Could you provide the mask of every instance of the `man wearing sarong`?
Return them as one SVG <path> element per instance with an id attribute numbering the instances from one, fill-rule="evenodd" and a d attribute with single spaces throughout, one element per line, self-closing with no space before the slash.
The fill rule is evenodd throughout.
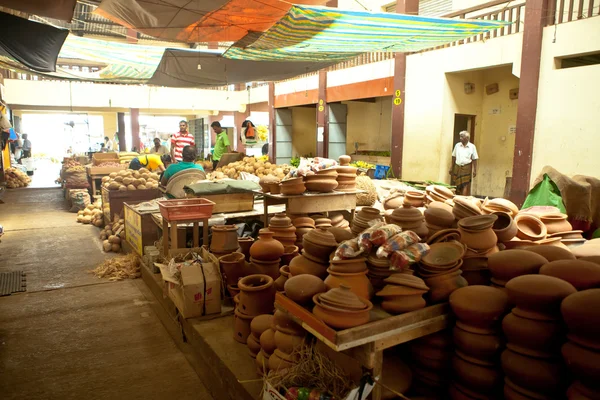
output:
<path id="1" fill-rule="evenodd" d="M 452 154 L 452 169 L 448 172 L 451 176 L 451 183 L 457 187 L 457 194 L 464 195 L 470 195 L 472 177 L 475 177 L 477 173 L 477 164 L 478 156 L 476 148 L 474 144 L 469 142 L 470 138 L 470 133 L 466 131 L 462 131 L 459 135 L 461 141 L 455 145 Z"/>

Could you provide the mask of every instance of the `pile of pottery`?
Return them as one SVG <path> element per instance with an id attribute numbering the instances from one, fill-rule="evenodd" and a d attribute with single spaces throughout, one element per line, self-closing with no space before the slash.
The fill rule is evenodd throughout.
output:
<path id="1" fill-rule="evenodd" d="M 563 244 L 569 248 L 579 246 L 586 243 L 586 239 L 582 237 L 583 231 L 579 230 L 573 230 L 571 231 L 554 233 L 548 235 L 548 238 L 553 239 L 559 238 Z"/>
<path id="2" fill-rule="evenodd" d="M 442 399 L 447 397 L 447 388 L 449 383 L 450 371 L 453 354 L 453 347 L 451 331 L 442 331 L 411 341 L 409 344 L 412 362 L 411 369 L 413 372 L 413 384 L 410 390 L 421 395 L 430 398 Z"/>
<path id="3" fill-rule="evenodd" d="M 285 250 L 284 245 L 279 241 L 274 239 L 274 233 L 268 229 L 264 228 L 259 231 L 259 239 L 255 241 L 250 248 L 250 260 L 253 270 L 259 274 L 264 274 L 276 279 L 279 277 L 280 262 Z"/>
<path id="4" fill-rule="evenodd" d="M 289 246 L 294 245 L 297 239 L 296 232 L 296 227 L 292 223 L 291 219 L 287 217 L 285 213 L 277 213 L 269 222 L 269 230 L 273 232 L 273 238 L 279 241 L 285 246 Z"/>
<path id="5" fill-rule="evenodd" d="M 338 329 L 346 329 L 365 324 L 370 321 L 370 311 L 373 307 L 373 304 L 365 298 L 361 298 L 354 293 L 348 286 L 342 285 L 340 287 L 332 289 L 324 293 L 316 294 L 313 298 L 314 305 L 313 314 L 330 327 Z"/>
<path id="6" fill-rule="evenodd" d="M 451 392 L 462 393 L 464 398 L 472 398 L 476 399 L 489 398 L 500 392 L 503 384 L 503 376 L 500 364 L 500 356 L 504 348 L 501 324 L 502 319 L 509 310 L 509 298 L 503 291 L 492 287 L 476 285 L 462 288 L 455 291 L 450 295 L 449 303 L 457 319 L 453 332 L 453 338 L 455 346 L 455 354 L 453 360 L 454 383 Z M 462 398 L 457 395 L 452 398 Z"/>
<path id="7" fill-rule="evenodd" d="M 566 259 L 551 261 L 540 268 L 539 274 L 556 277 L 570 283 L 579 291 L 600 287 L 600 265 L 589 261 Z M 536 246 L 540 248 L 545 247 L 554 248 L 554 246 Z M 567 252 L 569 251 L 559 248 L 555 249 Z M 545 257 L 550 259 L 550 256 Z"/>
<path id="8" fill-rule="evenodd" d="M 368 270 L 367 276 L 376 291 L 381 290 L 385 285 L 384 280 L 390 276 L 395 272 L 390 269 L 390 260 L 386 257 L 377 257 L 375 253 L 371 253 L 368 257 L 366 262 Z"/>
<path id="9" fill-rule="evenodd" d="M 414 207 L 423 207 L 425 203 L 425 194 L 419 191 L 413 190 L 409 190 L 405 192 L 404 197 L 404 204 L 409 204 Z"/>
<path id="10" fill-rule="evenodd" d="M 306 175 L 304 179 L 304 184 L 307 190 L 311 192 L 318 192 L 323 193 L 330 192 L 337 188 L 338 186 L 337 176 L 338 174 L 335 168 L 330 168 L 315 172 L 315 173 L 310 175 Z"/>
<path id="11" fill-rule="evenodd" d="M 504 289 L 506 283 L 512 279 L 522 275 L 533 274 L 537 274 L 542 266 L 548 262 L 547 259 L 540 255 L 530 251 L 518 249 L 512 249 L 499 252 L 488 256 L 487 260 L 487 264 L 492 276 L 491 281 L 492 286 L 497 288 Z"/>
<path id="12" fill-rule="evenodd" d="M 284 286 L 285 295 L 292 300 L 303 306 L 307 306 L 312 305 L 312 300 L 314 295 L 325 292 L 327 290 L 324 281 L 315 275 L 303 274 L 291 277 L 287 280 Z"/>
<path id="13" fill-rule="evenodd" d="M 484 214 L 492 214 L 498 212 L 503 212 L 508 214 L 514 217 L 519 213 L 519 209 L 514 203 L 509 200 L 502 198 L 496 198 L 490 200 L 486 198 L 482 204 L 481 209 Z"/>
<path id="14" fill-rule="evenodd" d="M 451 201 L 454 197 L 454 193 L 448 188 L 440 185 L 431 185 L 426 187 L 426 198 L 430 203 L 435 201 L 444 203 L 449 200 Z"/>
<path id="15" fill-rule="evenodd" d="M 345 219 L 343 214 L 341 213 L 330 213 L 329 217 L 331 221 L 332 227 L 343 229 L 348 229 L 348 231 L 350 227 L 350 223 Z"/>
<path id="16" fill-rule="evenodd" d="M 282 195 L 300 195 L 306 191 L 306 187 L 304 183 L 304 179 L 301 177 L 297 177 L 281 181 L 279 188 Z"/>
<path id="17" fill-rule="evenodd" d="M 423 214 L 419 209 L 412 206 L 405 201 L 403 206 L 394 210 L 389 217 L 390 223 L 395 224 L 401 227 L 403 231 L 409 230 L 415 232 L 421 239 L 425 239 L 429 234 L 429 230 L 425 222 L 425 218 Z"/>
<path id="18" fill-rule="evenodd" d="M 315 227 L 318 228 L 323 228 L 327 229 L 333 227 L 331 219 L 327 217 L 325 217 L 319 214 L 318 216 L 314 216 L 310 217 L 313 218 L 315 223 Z"/>
<path id="19" fill-rule="evenodd" d="M 454 201 L 453 212 L 454 215 L 457 220 L 460 220 L 467 217 L 481 215 L 482 213 L 479 207 L 479 200 L 477 199 L 464 196 L 457 196 L 452 200 Z"/>
<path id="20" fill-rule="evenodd" d="M 220 257 L 219 256 L 219 261 L 221 272 L 225 278 L 226 285 L 235 289 L 240 278 L 244 277 L 246 273 L 245 265 L 246 267 L 246 262 L 244 254 L 239 252 L 234 252 Z"/>
<path id="21" fill-rule="evenodd" d="M 234 339 L 239 342 L 246 344 L 251 331 L 251 322 L 253 318 L 263 314 L 271 314 L 274 308 L 275 294 L 276 293 L 273 279 L 267 275 L 256 274 L 247 276 L 239 280 L 238 285 L 240 292 L 234 315 Z"/>
<path id="22" fill-rule="evenodd" d="M 371 207 L 364 207 L 357 213 L 356 213 L 352 221 L 351 227 L 351 231 L 356 237 L 365 230 L 370 227 L 369 222 L 375 220 L 379 221 L 383 220 L 378 209 Z"/>
<path id="23" fill-rule="evenodd" d="M 251 334 L 247 337 L 247 344 L 251 358 L 256 358 L 258 354 L 261 350 L 260 339 L 261 335 L 268 329 L 271 327 L 273 319 L 273 315 L 267 314 L 263 314 L 253 318 L 250 325 Z"/>
<path id="24" fill-rule="evenodd" d="M 600 289 L 589 289 L 570 295 L 564 299 L 561 305 L 561 313 L 568 330 L 567 336 L 568 340 L 562 347 L 562 355 L 575 381 L 568 389 L 567 396 L 571 399 L 600 399 L 600 324 Z"/>
<path id="25" fill-rule="evenodd" d="M 337 179 L 338 185 L 335 191 L 351 192 L 356 190 L 356 184 L 357 168 L 349 165 L 351 160 L 350 156 L 342 155 L 339 159 L 340 166 L 336 167 L 337 174 Z"/>
<path id="26" fill-rule="evenodd" d="M 303 274 L 313 275 L 323 279 L 327 276 L 327 268 L 331 254 L 337 247 L 337 243 L 333 234 L 322 228 L 311 229 L 302 237 L 302 254 L 292 259 L 289 264 L 291 276 L 295 276 Z"/>
<path id="27" fill-rule="evenodd" d="M 218 258 L 236 251 L 239 247 L 238 241 L 237 228 L 235 225 L 214 225 L 211 229 L 212 234 L 210 246 L 210 252 Z"/>
<path id="28" fill-rule="evenodd" d="M 302 246 L 302 242 L 303 236 L 311 230 L 315 228 L 315 223 L 313 219 L 308 217 L 298 217 L 293 219 L 292 223 L 296 228 L 296 240 L 295 245 L 300 248 Z"/>
<path id="29" fill-rule="evenodd" d="M 424 212 L 425 221 L 429 232 L 429 236 L 430 236 L 439 231 L 452 228 L 455 222 L 455 218 L 452 212 L 452 207 L 444 203 L 434 201 L 428 205 L 428 208 Z"/>
<path id="30" fill-rule="evenodd" d="M 502 324 L 507 341 L 507 348 L 501 355 L 502 368 L 506 376 L 504 391 L 508 394 L 507 398 L 525 397 L 532 398 L 556 398 L 558 393 L 564 393 L 567 385 L 567 375 L 565 366 L 560 354 L 560 347 L 564 340 L 564 330 L 561 320 L 561 302 L 568 296 L 576 292 L 575 287 L 561 279 L 550 276 L 538 275 L 523 275 L 506 282 L 506 289 L 511 303 L 517 306 L 505 317 Z"/>
<path id="31" fill-rule="evenodd" d="M 540 216 L 541 221 L 546 227 L 547 233 L 548 235 L 557 233 L 566 232 L 572 231 L 572 226 L 567 220 L 568 216 L 566 214 L 558 213 L 551 213 L 549 214 L 545 214 Z"/>
<path id="32" fill-rule="evenodd" d="M 284 312 L 278 310 L 274 314 L 270 328 L 264 331 L 260 338 L 261 350 L 255 359 L 259 374 L 265 374 L 270 370 L 286 369 L 291 367 L 298 361 L 293 351 L 303 344 L 305 340 L 306 332 L 303 328 L 290 319 Z"/>
<path id="33" fill-rule="evenodd" d="M 458 223 L 458 229 L 461 235 L 460 241 L 466 246 L 468 255 L 483 256 L 488 256 L 498 252 L 497 241 L 497 237 L 492 228 L 494 223 L 499 217 L 494 214 L 484 215 L 468 217 L 461 219 Z"/>
<path id="34" fill-rule="evenodd" d="M 246 260 L 249 261 L 249 256 L 250 258 L 249 252 L 250 248 L 254 242 L 254 238 L 250 237 L 238 237 L 238 241 L 239 251 L 244 254 Z"/>
<path id="35" fill-rule="evenodd" d="M 334 289 L 343 286 L 349 287 L 357 296 L 366 299 L 372 299 L 374 290 L 367 276 L 368 270 L 365 258 L 359 256 L 359 258 L 339 260 L 332 259 L 328 270 L 327 268 L 328 275 L 324 282 L 328 290 Z"/>
<path id="36" fill-rule="evenodd" d="M 418 270 L 419 275 L 424 279 L 425 283 L 429 288 L 429 303 L 437 303 L 446 301 L 452 292 L 469 284 L 461 275 L 462 258 L 465 253 L 465 246 L 458 242 L 454 241 L 451 242 L 443 242 L 432 244 L 428 253 L 421 260 Z"/>
<path id="37" fill-rule="evenodd" d="M 398 273 L 392 275 L 384 280 L 386 284 L 384 288 L 375 295 L 383 298 L 381 305 L 382 309 L 392 314 L 399 314 L 417 310 L 426 307 L 426 302 L 423 296 L 429 289 L 422 279 L 412 275 L 406 274 Z"/>
<path id="38" fill-rule="evenodd" d="M 510 241 L 516 236 L 517 232 L 517 226 L 513 219 L 512 215 L 506 212 L 502 211 L 496 211 L 491 214 L 497 217 L 492 226 L 492 229 L 496 235 L 497 241 L 501 243 L 505 243 Z"/>

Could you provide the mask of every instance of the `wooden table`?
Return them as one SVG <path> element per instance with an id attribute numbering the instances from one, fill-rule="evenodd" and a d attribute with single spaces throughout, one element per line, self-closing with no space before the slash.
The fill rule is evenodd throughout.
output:
<path id="1" fill-rule="evenodd" d="M 327 193 L 307 192 L 300 195 L 288 195 L 264 193 L 260 190 L 255 190 L 255 194 L 264 196 L 264 212 L 265 224 L 268 224 L 268 206 L 275 205 L 285 204 L 287 214 L 298 214 L 315 213 L 331 211 L 347 210 L 351 211 L 351 222 L 354 217 L 356 206 L 356 194 L 365 192 L 361 190 L 350 192 L 337 192 L 335 191 Z"/>
<path id="2" fill-rule="evenodd" d="M 179 224 L 193 224 L 193 247 L 195 248 L 199 247 L 199 223 L 202 222 L 203 232 L 203 243 L 209 237 L 208 230 L 209 224 L 208 222 L 209 218 L 205 218 L 196 220 L 169 221 L 163 217 L 162 221 L 163 237 L 163 250 L 165 255 L 169 254 L 169 224 L 170 226 L 172 249 L 179 249 L 178 242 L 177 228 Z"/>
<path id="3" fill-rule="evenodd" d="M 449 304 L 445 303 L 431 306 L 413 312 L 392 316 L 379 308 L 374 308 L 371 312 L 371 322 L 366 324 L 345 330 L 337 331 L 327 326 L 312 313 L 280 293 L 276 293 L 275 307 L 289 315 L 306 330 L 333 350 L 343 352 L 359 361 L 365 368 L 371 370 L 374 379 L 381 379 L 383 360 L 383 350 L 445 329 L 448 325 L 449 319 Z M 372 400 L 380 400 L 383 388 L 377 384 L 373 389 Z"/>

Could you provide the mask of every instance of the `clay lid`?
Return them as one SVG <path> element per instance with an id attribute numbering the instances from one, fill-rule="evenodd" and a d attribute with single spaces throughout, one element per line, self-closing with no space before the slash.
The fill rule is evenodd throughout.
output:
<path id="1" fill-rule="evenodd" d="M 432 244 L 441 242 L 454 241 L 459 241 L 461 237 L 460 231 L 456 229 L 445 229 L 437 232 L 428 238 L 427 244 Z"/>
<path id="2" fill-rule="evenodd" d="M 334 235 L 336 242 L 340 243 L 344 241 L 353 239 L 355 236 L 349 231 L 345 229 L 337 227 L 331 227 L 327 230 Z"/>
<path id="3" fill-rule="evenodd" d="M 426 221 L 432 225 L 445 227 L 446 226 L 451 227 L 455 220 L 455 218 L 451 211 L 451 209 L 448 205 L 449 210 L 439 207 L 428 207 L 424 212 L 424 216 Z"/>
<path id="4" fill-rule="evenodd" d="M 488 201 L 488 205 L 497 206 L 510 210 L 510 213 L 514 216 L 519 212 L 519 208 L 511 201 L 503 198 L 495 198 Z"/>
<path id="5" fill-rule="evenodd" d="M 517 306 L 513 311 L 516 315 L 532 319 L 555 319 L 559 317 L 560 313 L 560 306 L 563 299 L 571 294 L 577 292 L 576 288 L 570 283 L 556 277 L 543 275 L 523 275 L 512 279 L 505 284 L 511 302 Z"/>
<path id="6" fill-rule="evenodd" d="M 458 226 L 468 231 L 481 231 L 489 229 L 493 226 L 494 222 L 498 219 L 498 216 L 494 214 L 488 215 L 483 215 L 468 217 L 462 219 L 458 222 Z"/>
<path id="7" fill-rule="evenodd" d="M 404 286 L 418 289 L 429 290 L 429 288 L 421 278 L 411 275 L 400 273 L 396 273 L 383 280 L 385 282 L 390 284 Z"/>
<path id="8" fill-rule="evenodd" d="M 448 188 L 444 186 L 438 185 L 434 185 L 432 188 L 433 194 L 446 199 L 453 198 L 454 196 L 453 192 Z"/>
<path id="9" fill-rule="evenodd" d="M 488 267 L 496 281 L 504 283 L 520 275 L 537 274 L 541 266 L 547 264 L 547 259 L 540 255 L 530 251 L 518 249 L 512 249 L 499 252 L 488 256 Z"/>
<path id="10" fill-rule="evenodd" d="M 367 308 L 367 306 L 355 293 L 351 291 L 350 287 L 343 284 L 338 288 L 332 289 L 325 293 L 319 294 L 319 299 L 323 299 L 328 303 L 337 305 L 338 308 L 353 310 L 361 310 Z"/>
<path id="11" fill-rule="evenodd" d="M 329 217 L 332 225 L 334 225 L 334 226 L 340 223 L 344 220 L 344 218 L 343 214 L 339 213 L 330 213 L 330 215 Z"/>
<path id="12" fill-rule="evenodd" d="M 327 225 L 332 226 L 332 222 L 331 219 L 323 217 L 319 218 L 317 218 L 313 221 L 315 221 L 315 226 L 323 225 Z"/>
<path id="13" fill-rule="evenodd" d="M 335 167 L 331 167 L 333 168 L 329 168 L 321 170 L 315 172 L 316 175 L 321 176 L 332 176 L 336 177 L 337 175 L 337 171 Z"/>
<path id="14" fill-rule="evenodd" d="M 558 232 L 550 234 L 549 237 L 559 237 L 563 239 L 580 239 L 584 237 L 582 235 L 583 231 L 581 230 L 571 230 L 573 231 Z"/>
<path id="15" fill-rule="evenodd" d="M 593 288 L 600 287 L 600 265 L 591 262 L 578 260 L 559 260 L 557 261 L 553 261 L 545 265 L 539 270 L 539 274 L 557 277 L 570 283 L 579 291 Z"/>
<path id="16" fill-rule="evenodd" d="M 262 314 L 264 315 L 259 315 L 254 318 L 251 323 L 251 330 L 253 334 L 256 338 L 260 338 L 261 334 L 265 331 L 270 328 L 274 318 L 273 315 L 267 314 Z"/>
<path id="17" fill-rule="evenodd" d="M 309 217 L 298 217 L 293 220 L 293 225 L 297 227 L 314 227 L 315 223 L 313 219 Z"/>
<path id="18" fill-rule="evenodd" d="M 389 269 L 390 263 L 389 259 L 385 257 L 378 257 L 374 254 L 370 254 L 367 259 L 367 263 L 375 267 Z"/>
<path id="19" fill-rule="evenodd" d="M 467 211 L 472 215 L 480 215 L 481 211 L 477 204 L 476 204 L 474 199 L 468 197 L 462 196 L 456 196 L 453 200 L 456 208 L 457 204 L 460 208 L 461 207 Z"/>
<path id="20" fill-rule="evenodd" d="M 304 235 L 304 239 L 320 245 L 325 246 L 337 247 L 338 244 L 336 240 L 334 235 L 330 232 L 323 228 L 319 228 L 312 230 Z"/>
<path id="21" fill-rule="evenodd" d="M 538 246 L 525 247 L 524 250 L 530 251 L 538 254 L 546 258 L 549 262 L 561 260 L 575 260 L 576 258 L 570 250 L 566 249 L 556 246 L 549 246 L 545 245 L 541 246 L 537 245 Z"/>
<path id="22" fill-rule="evenodd" d="M 459 320 L 474 326 L 482 328 L 501 321 L 502 317 L 509 311 L 510 307 L 508 297 L 504 291 L 488 286 L 474 285 L 460 288 L 451 293 L 449 299 L 450 305 Z M 485 333 L 483 332 L 473 332 L 476 333 Z"/>
<path id="23" fill-rule="evenodd" d="M 600 289 L 590 289 L 572 294 L 563 300 L 561 304 L 561 311 L 564 321 L 568 325 L 569 331 L 568 339 L 593 349 L 600 349 L 600 342 L 598 339 L 600 336 L 600 324 L 597 322 L 600 321 Z"/>
<path id="24" fill-rule="evenodd" d="M 424 216 L 418 208 L 413 207 L 410 205 L 405 203 L 403 206 L 394 210 L 391 215 L 391 218 L 401 221 L 420 221 L 424 219 Z"/>
<path id="25" fill-rule="evenodd" d="M 432 244 L 428 253 L 422 258 L 422 263 L 433 266 L 449 266 L 453 265 L 464 256 L 466 250 L 465 246 L 460 243 L 455 241 L 444 242 Z"/>
<path id="26" fill-rule="evenodd" d="M 576 247 L 571 250 L 574 256 L 578 258 L 585 257 L 600 256 L 600 245 L 596 244 L 591 244 L 588 242 L 580 246 Z"/>
<path id="27" fill-rule="evenodd" d="M 274 217 L 273 216 L 269 222 L 269 225 L 275 227 L 279 227 L 283 228 L 288 227 L 291 225 L 291 219 L 284 213 L 276 213 Z"/>
<path id="28" fill-rule="evenodd" d="M 550 214 L 545 214 L 540 216 L 540 219 L 545 222 L 557 221 L 566 220 L 568 217 L 568 215 L 561 213 L 548 213 Z"/>

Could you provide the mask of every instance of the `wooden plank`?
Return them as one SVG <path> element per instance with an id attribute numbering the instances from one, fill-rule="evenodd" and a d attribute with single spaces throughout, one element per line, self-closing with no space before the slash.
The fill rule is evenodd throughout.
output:
<path id="1" fill-rule="evenodd" d="M 587 16 L 588 18 L 593 16 L 594 2 L 594 0 L 589 0 L 588 7 L 588 11 Z"/>
<path id="2" fill-rule="evenodd" d="M 516 14 L 515 29 L 515 33 L 521 32 L 520 31 L 520 22 L 521 10 L 521 6 L 520 6 L 516 8 Z M 565 0 L 561 0 L 561 2 L 563 1 Z"/>
<path id="3" fill-rule="evenodd" d="M 584 0 L 579 0 L 578 8 L 577 13 L 577 19 L 582 19 L 583 17 L 584 4 Z M 590 0 L 591 3 L 592 0 Z"/>
<path id="4" fill-rule="evenodd" d="M 567 21 L 569 22 L 572 21 L 573 17 L 574 4 L 574 0 L 569 0 L 568 9 Z"/>
<path id="5" fill-rule="evenodd" d="M 446 329 L 449 324 L 450 316 L 446 314 L 440 316 L 429 319 L 398 330 L 395 332 L 390 332 L 393 334 L 387 338 L 375 341 L 375 350 L 382 350 L 434 333 Z"/>
<path id="6" fill-rule="evenodd" d="M 330 347 L 337 351 L 335 344 L 337 332 L 326 325 L 311 312 L 296 303 L 280 293 L 276 293 L 275 306 L 281 310 L 286 312 L 297 319 L 295 320 L 301 323 L 303 327 L 314 335 Z"/>

